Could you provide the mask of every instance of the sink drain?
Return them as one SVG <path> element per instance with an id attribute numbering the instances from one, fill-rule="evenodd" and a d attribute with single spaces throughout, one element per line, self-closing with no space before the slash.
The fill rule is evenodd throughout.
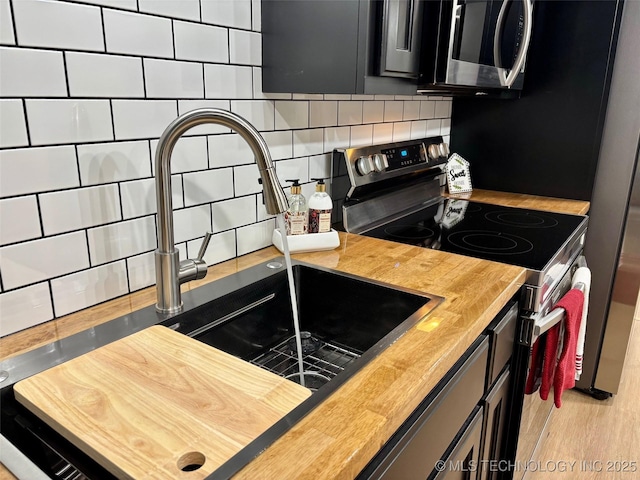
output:
<path id="1" fill-rule="evenodd" d="M 194 471 L 198 469 L 204 465 L 206 458 L 201 452 L 194 452 L 196 451 L 186 453 L 179 458 L 177 462 L 177 465 L 180 470 L 186 472 Z"/>

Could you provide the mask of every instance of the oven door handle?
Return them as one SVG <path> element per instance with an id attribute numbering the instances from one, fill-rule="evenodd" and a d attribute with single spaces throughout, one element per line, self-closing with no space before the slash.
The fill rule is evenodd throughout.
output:
<path id="1" fill-rule="evenodd" d="M 564 319 L 565 311 L 563 308 L 557 308 L 541 318 L 537 315 L 528 318 L 531 326 L 529 330 L 531 332 L 528 338 L 521 339 L 521 343 L 530 346 L 532 346 L 538 338 Z M 571 287 L 579 290 L 584 293 L 587 286 L 582 282 L 577 282 Z"/>

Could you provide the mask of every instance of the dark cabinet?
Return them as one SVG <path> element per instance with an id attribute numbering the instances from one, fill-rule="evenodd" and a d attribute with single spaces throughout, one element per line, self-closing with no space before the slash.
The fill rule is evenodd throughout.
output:
<path id="1" fill-rule="evenodd" d="M 419 0 L 361 0 L 339 1 L 311 0 L 300 1 L 282 0 L 263 0 L 261 16 L 262 28 L 262 71 L 263 91 L 273 93 L 374 94 L 394 94 L 415 95 L 417 90 L 423 2 Z"/>
<path id="2" fill-rule="evenodd" d="M 434 473 L 431 478 L 435 480 L 475 480 L 478 478 L 480 459 L 480 452 L 482 448 L 482 437 L 483 409 L 480 407 L 476 407 L 460 434 L 453 443 L 450 449 L 450 453 L 438 465 Z"/>
<path id="3" fill-rule="evenodd" d="M 484 333 L 478 338 L 359 475 L 357 479 L 401 479 L 405 480 L 446 479 L 493 479 L 495 467 L 499 460 L 503 460 L 504 442 L 508 426 L 507 417 L 510 399 L 510 370 L 518 313 L 518 304 L 511 301 L 489 325 Z"/>
<path id="4" fill-rule="evenodd" d="M 510 370 L 508 367 L 499 378 L 495 384 L 483 399 L 484 414 L 482 460 L 479 465 L 480 477 L 481 480 L 497 480 L 500 468 L 498 463 L 503 457 L 503 443 L 506 436 L 507 415 L 510 387 Z"/>

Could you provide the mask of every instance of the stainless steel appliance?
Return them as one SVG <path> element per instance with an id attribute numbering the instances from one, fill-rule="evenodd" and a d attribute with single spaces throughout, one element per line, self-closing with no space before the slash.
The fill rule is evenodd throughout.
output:
<path id="1" fill-rule="evenodd" d="M 582 375 L 576 387 L 597 398 L 605 398 L 617 393 L 632 322 L 632 297 L 637 296 L 637 287 L 624 287 L 626 300 L 620 301 L 620 283 L 632 273 L 634 239 L 625 235 L 631 231 L 637 204 L 634 192 L 640 141 L 640 57 L 637 51 L 640 40 L 640 2 L 619 0 L 605 1 L 537 1 L 533 37 L 527 63 L 527 78 L 521 99 L 514 102 L 466 97 L 453 99 L 451 144 L 454 150 L 473 162 L 474 184 L 480 188 L 576 199 L 591 201 L 589 228 L 584 249 L 593 278 L 591 287 Z"/>
<path id="2" fill-rule="evenodd" d="M 526 267 L 527 276 L 520 300 L 520 319 L 512 367 L 513 378 L 511 387 L 513 398 L 523 398 L 526 376 L 529 365 L 531 347 L 536 337 L 561 320 L 561 316 L 549 313 L 555 303 L 571 288 L 573 274 L 584 261 L 581 255 L 588 223 L 588 217 L 506 207 L 440 196 L 445 182 L 444 167 L 449 151 L 441 136 L 417 140 L 358 148 L 339 149 L 334 151 L 332 161 L 331 195 L 334 201 L 334 228 L 353 233 Z M 553 401 L 542 402 L 537 395 L 529 395 L 524 404 L 515 402 L 506 434 L 504 458 L 526 462 L 531 458 L 553 408 Z M 517 437 L 522 418 L 523 436 L 519 441 Z"/>
<path id="3" fill-rule="evenodd" d="M 424 13 L 421 73 L 418 92 L 426 92 L 442 89 L 522 89 L 526 57 L 532 31 L 533 3 L 529 0 L 443 0 L 425 2 Z"/>

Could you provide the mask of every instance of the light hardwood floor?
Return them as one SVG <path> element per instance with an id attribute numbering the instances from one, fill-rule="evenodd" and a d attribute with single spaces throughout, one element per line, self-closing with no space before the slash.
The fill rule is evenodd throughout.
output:
<path id="1" fill-rule="evenodd" d="M 599 401 L 573 390 L 564 393 L 561 408 L 554 412 L 549 430 L 549 436 L 539 450 L 538 460 L 533 467 L 540 471 L 527 473 L 526 480 L 552 480 L 567 479 L 588 480 L 595 479 L 634 480 L 640 478 L 640 310 L 637 308 L 619 391 L 617 395 L 605 401 Z"/>

